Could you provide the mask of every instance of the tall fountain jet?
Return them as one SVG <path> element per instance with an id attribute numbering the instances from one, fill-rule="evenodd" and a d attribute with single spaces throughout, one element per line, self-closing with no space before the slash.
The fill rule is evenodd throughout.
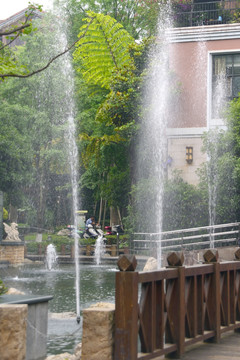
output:
<path id="1" fill-rule="evenodd" d="M 148 221 L 151 227 L 151 232 L 157 234 L 157 242 L 156 249 L 152 249 L 153 254 L 157 250 L 157 258 L 158 268 L 161 268 L 162 258 L 162 253 L 161 244 L 163 188 L 166 168 L 165 167 L 167 159 L 167 140 L 166 136 L 167 122 L 171 102 L 170 91 L 170 74 L 168 64 L 168 34 L 167 29 L 171 29 L 171 5 L 168 3 L 161 6 L 161 10 L 158 25 L 158 32 L 156 40 L 149 57 L 149 75 L 146 82 L 144 95 L 145 101 L 144 108 L 146 109 L 142 126 L 139 144 L 139 159 L 138 166 L 140 170 L 138 171 L 140 179 L 152 179 L 153 191 L 155 195 L 155 201 L 151 205 L 153 209 L 144 209 L 147 218 L 150 213 L 154 214 Z"/>
<path id="2" fill-rule="evenodd" d="M 76 142 L 75 110 L 74 97 L 74 74 L 72 66 L 70 54 L 68 52 L 60 58 L 62 72 L 60 76 L 64 78 L 64 87 L 62 90 L 64 93 L 62 110 L 64 115 L 67 127 L 65 141 L 67 145 L 68 159 L 69 169 L 71 181 L 72 195 L 72 214 L 74 227 L 76 230 L 78 226 L 77 217 L 77 212 L 79 208 L 78 189 L 78 174 L 79 170 L 78 165 L 78 150 Z M 68 47 L 67 36 L 67 27 L 65 15 L 63 9 L 59 6 L 56 0 L 53 11 L 57 14 L 55 18 L 58 26 L 58 38 L 59 40 L 57 46 L 59 47 L 58 52 L 63 51 Z M 77 231 L 74 236 L 75 254 L 75 266 L 76 278 L 75 282 L 76 296 L 76 306 L 77 322 L 80 323 L 80 288 L 79 259 L 78 238 Z"/>

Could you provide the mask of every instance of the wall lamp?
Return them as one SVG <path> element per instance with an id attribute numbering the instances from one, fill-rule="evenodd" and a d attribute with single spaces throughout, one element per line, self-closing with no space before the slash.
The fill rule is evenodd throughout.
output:
<path id="1" fill-rule="evenodd" d="M 186 147 L 186 160 L 188 164 L 191 164 L 193 161 L 193 147 Z"/>

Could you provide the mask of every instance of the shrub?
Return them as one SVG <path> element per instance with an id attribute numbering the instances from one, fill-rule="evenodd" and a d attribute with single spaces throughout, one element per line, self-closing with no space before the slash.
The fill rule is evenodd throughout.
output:
<path id="1" fill-rule="evenodd" d="M 2 295 L 6 293 L 8 289 L 4 284 L 0 278 L 0 295 Z"/>
<path id="2" fill-rule="evenodd" d="M 4 207 L 3 209 L 3 221 L 9 220 L 8 219 L 8 212 Z"/>

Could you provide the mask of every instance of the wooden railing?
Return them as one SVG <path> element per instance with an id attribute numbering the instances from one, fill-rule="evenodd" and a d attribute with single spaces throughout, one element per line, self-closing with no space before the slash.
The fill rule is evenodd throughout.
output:
<path id="1" fill-rule="evenodd" d="M 184 353 L 186 347 L 197 342 L 209 340 L 218 342 L 223 333 L 232 330 L 240 330 L 240 261 L 231 261 L 233 262 L 204 264 L 190 267 L 179 266 L 166 268 L 158 271 L 149 272 L 121 271 L 116 273 L 116 304 L 115 319 L 116 326 L 115 335 L 115 347 L 114 360 L 144 360 L 155 359 L 162 355 L 170 354 L 179 357 Z"/>

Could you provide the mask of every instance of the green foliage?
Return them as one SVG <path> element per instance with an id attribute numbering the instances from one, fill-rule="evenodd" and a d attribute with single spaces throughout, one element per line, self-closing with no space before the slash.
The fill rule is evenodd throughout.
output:
<path id="1" fill-rule="evenodd" d="M 35 241 L 36 235 L 37 234 L 32 234 L 28 235 L 25 235 L 25 239 L 28 253 L 37 253 L 39 245 L 40 243 L 42 247 L 42 251 L 44 252 L 46 248 L 49 244 L 53 244 L 56 248 L 56 251 L 59 252 L 61 251 L 61 246 L 64 245 L 68 247 L 69 247 L 74 244 L 74 240 L 66 236 L 60 236 L 52 234 L 51 239 L 47 240 L 49 235 L 47 234 L 43 234 L 43 242 L 39 243 Z"/>
<path id="2" fill-rule="evenodd" d="M 4 207 L 3 209 L 3 221 L 9 220 L 8 219 L 8 212 Z"/>
<path id="3" fill-rule="evenodd" d="M 80 138 L 80 151 L 85 169 L 82 172 L 81 181 L 82 191 L 89 189 L 93 192 L 95 200 L 106 199 L 109 206 L 117 206 L 125 211 L 128 201 L 128 194 L 130 190 L 131 182 L 130 166 L 132 154 L 130 148 L 132 145 L 132 138 L 136 134 L 138 118 L 140 111 L 140 98 L 142 82 L 142 74 L 146 65 L 148 41 L 140 45 L 131 43 L 126 48 L 131 58 L 131 61 L 127 69 L 124 67 L 115 69 L 111 75 L 110 82 L 109 92 L 99 92 L 96 87 L 97 92 L 91 94 L 89 83 L 84 89 L 84 84 L 80 77 L 78 78 L 81 85 L 79 92 L 81 98 L 79 111 L 81 111 Z"/>
<path id="4" fill-rule="evenodd" d="M 106 15 L 109 15 L 122 25 L 134 39 L 141 39 L 153 35 L 156 31 L 157 24 L 160 5 L 159 1 L 140 0 L 142 1 L 130 0 L 101 0 L 97 1 L 93 0 L 60 0 L 60 4 L 66 8 L 70 18 L 71 24 L 73 25 L 72 32 L 76 35 L 79 28 L 78 25 L 85 16 L 85 12 L 89 10 Z"/>
<path id="5" fill-rule="evenodd" d="M 119 235 L 119 248 L 129 247 L 127 246 L 129 246 L 130 236 L 131 235 L 125 234 L 121 235 Z M 117 243 L 117 235 L 106 235 L 107 243 L 108 245 L 112 245 L 112 244 L 116 245 Z"/>
<path id="6" fill-rule="evenodd" d="M 209 131 L 204 137 L 204 145 L 203 150 L 208 154 L 208 162 L 204 164 L 203 168 L 200 170 L 201 188 L 208 193 L 208 197 L 210 200 L 210 210 L 214 219 L 214 223 L 225 223 L 239 221 L 240 208 L 239 204 L 240 196 L 239 178 L 237 174 L 237 170 L 238 158 L 234 152 L 234 141 L 233 134 L 235 134 L 235 128 L 234 133 L 230 128 L 226 131 Z"/>
<path id="7" fill-rule="evenodd" d="M 3 100 L 0 104 L 0 122 L 1 126 L 0 139 L 0 171 L 1 175 L 0 180 L 0 189 L 3 191 L 12 193 L 17 192 L 20 185 L 28 176 L 28 171 L 31 165 L 30 160 L 31 160 L 30 153 L 30 144 L 27 135 L 28 119 L 32 119 L 32 114 L 26 106 L 22 106 L 18 104 L 11 104 L 9 100 L 4 96 L 8 93 L 8 98 L 11 92 L 10 84 L 2 84 L 0 91 L 1 96 Z M 19 121 L 21 119 L 24 121 Z"/>
<path id="8" fill-rule="evenodd" d="M 208 225 L 208 199 L 206 190 L 196 186 L 190 184 L 186 182 L 181 178 L 180 174 L 176 173 L 174 177 L 166 182 L 164 189 L 163 204 L 163 231 L 195 227 L 206 226 Z"/>
<path id="9" fill-rule="evenodd" d="M 8 201 L 24 210 L 26 221 L 32 226 L 36 226 L 40 228 L 51 228 L 60 223 L 69 223 L 71 199 L 69 195 L 71 191 L 69 179 L 69 164 L 65 145 L 66 123 L 68 118 L 65 105 L 70 102 L 66 98 L 66 88 L 68 84 L 65 73 L 59 76 L 62 71 L 62 64 L 60 59 L 55 62 L 45 71 L 32 78 L 24 79 L 10 79 L 2 84 L 0 91 L 1 100 L 0 107 L 0 122 L 1 126 L 0 141 L 0 188 L 7 194 Z M 30 36 L 26 36 L 24 46 L 18 47 L 17 54 L 20 61 L 28 66 L 40 67 L 59 50 L 60 45 L 56 44 L 57 30 L 52 17 L 46 14 L 41 20 L 41 30 Z"/>
<path id="10" fill-rule="evenodd" d="M 0 278 L 0 296 L 4 294 L 8 291 L 8 289 L 4 284 Z"/>
<path id="11" fill-rule="evenodd" d="M 128 47 L 134 40 L 124 28 L 114 19 L 107 15 L 99 14 L 89 11 L 87 13 L 88 17 L 84 19 L 85 23 L 81 28 L 78 36 L 79 40 L 76 45 L 76 49 L 73 55 L 75 60 L 78 61 L 81 65 L 80 71 L 82 72 L 82 66 L 84 70 L 83 75 L 86 81 L 90 84 L 99 85 L 108 89 L 110 86 L 111 75 L 114 68 L 128 67 L 131 63 L 131 58 L 129 54 Z"/>
<path id="12" fill-rule="evenodd" d="M 33 4 L 29 3 L 29 5 L 25 13 L 25 20 L 21 22 L 17 25 L 12 26 L 9 32 L 11 33 L 7 37 L 8 41 L 6 46 L 0 42 L 0 78 L 5 76 L 7 73 L 8 75 L 15 74 L 21 75 L 29 73 L 27 67 L 21 63 L 14 47 L 9 47 L 8 44 L 10 45 L 15 39 L 24 35 L 28 36 L 37 30 L 37 29 L 32 20 L 33 13 L 37 11 L 40 12 L 42 11 L 42 6 L 37 4 Z"/>
<path id="13" fill-rule="evenodd" d="M 163 196 L 163 207 L 162 211 L 163 215 L 162 224 L 162 230 L 164 231 L 201 226 L 206 226 L 208 223 L 208 209 L 207 194 L 205 190 L 187 183 L 183 180 L 178 172 L 176 172 L 173 178 L 165 181 Z M 158 189 L 154 185 L 156 181 L 154 177 L 147 179 L 143 179 L 133 186 L 132 185 L 131 198 L 131 203 L 128 208 L 128 215 L 125 220 L 125 225 L 130 232 L 139 232 L 137 231 L 151 232 L 155 225 L 156 221 L 159 221 L 156 216 L 156 208 L 155 210 L 156 198 Z"/>

